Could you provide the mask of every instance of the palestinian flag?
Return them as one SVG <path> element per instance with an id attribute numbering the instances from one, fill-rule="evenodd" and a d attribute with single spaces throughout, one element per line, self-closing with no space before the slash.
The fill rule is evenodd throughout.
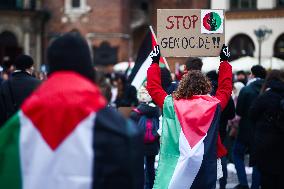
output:
<path id="1" fill-rule="evenodd" d="M 155 45 L 156 46 L 157 45 L 157 41 L 154 33 L 151 26 L 150 26 L 142 43 L 138 52 L 137 58 L 135 62 L 135 64 L 128 79 L 129 83 L 135 87 L 137 89 L 139 89 L 145 81 L 147 75 L 147 71 L 150 66 L 152 62 L 152 60 L 149 56 Z M 165 58 L 161 56 L 160 61 L 160 67 L 168 66 Z"/>
<path id="2" fill-rule="evenodd" d="M 174 100 L 172 96 L 167 96 L 164 102 L 163 111 L 163 125 L 161 139 L 160 157 L 155 180 L 154 189 L 196 189 L 215 188 L 217 177 L 217 159 L 216 148 L 218 125 L 219 117 L 221 110 L 218 104 L 220 101 L 214 97 L 207 95 L 196 95 L 189 99 Z"/>
<path id="3" fill-rule="evenodd" d="M 106 101 L 100 94 L 99 90 L 89 81 L 75 73 L 71 72 L 60 72 L 54 74 L 34 92 L 32 96 L 27 99 L 19 111 L 4 125 L 0 131 L 0 189 L 87 189 L 92 187 L 93 175 L 94 152 L 93 148 L 94 122 L 97 112 L 106 105 Z"/>

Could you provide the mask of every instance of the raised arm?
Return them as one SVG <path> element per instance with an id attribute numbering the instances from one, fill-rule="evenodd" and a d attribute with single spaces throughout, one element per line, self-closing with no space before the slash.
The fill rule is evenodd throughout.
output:
<path id="1" fill-rule="evenodd" d="M 224 110 L 231 96 L 232 90 L 232 69 L 231 65 L 227 61 L 229 56 L 228 47 L 224 46 L 223 47 L 220 54 L 220 58 L 221 62 L 219 67 L 218 86 L 215 97 L 219 99 L 220 101 L 221 109 Z"/>
<path id="2" fill-rule="evenodd" d="M 161 74 L 160 69 L 158 63 L 159 63 L 160 55 L 160 51 L 158 46 L 156 46 L 150 55 L 153 61 L 147 72 L 147 87 L 148 92 L 155 103 L 161 108 L 163 107 L 164 100 L 167 95 L 167 94 L 164 90 L 161 85 Z"/>
<path id="3" fill-rule="evenodd" d="M 222 49 L 220 53 L 220 60 L 221 62 L 219 67 L 218 82 L 218 86 L 215 97 L 219 99 L 220 101 L 220 105 L 222 110 L 224 110 L 231 96 L 232 90 L 232 69 L 231 65 L 227 61 L 230 55 L 229 51 L 227 46 L 223 45 Z M 220 158 L 226 155 L 227 151 L 221 141 L 219 132 L 218 131 L 217 148 L 217 157 Z"/>
<path id="4" fill-rule="evenodd" d="M 147 72 L 147 88 L 148 92 L 155 103 L 161 108 L 163 107 L 164 100 L 167 95 L 167 94 L 164 90 L 161 85 L 161 75 L 159 65 L 155 63 L 153 63 L 149 68 Z"/>

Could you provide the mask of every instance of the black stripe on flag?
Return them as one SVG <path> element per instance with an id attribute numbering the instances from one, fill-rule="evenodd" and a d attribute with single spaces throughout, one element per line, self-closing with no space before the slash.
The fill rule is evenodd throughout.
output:
<path id="1" fill-rule="evenodd" d="M 131 72 L 131 73 L 128 78 L 128 82 L 131 83 L 135 77 L 140 68 L 145 61 L 148 57 L 152 50 L 152 33 L 150 29 L 148 29 L 147 33 L 139 49 L 136 61 L 135 60 L 135 64 Z"/>

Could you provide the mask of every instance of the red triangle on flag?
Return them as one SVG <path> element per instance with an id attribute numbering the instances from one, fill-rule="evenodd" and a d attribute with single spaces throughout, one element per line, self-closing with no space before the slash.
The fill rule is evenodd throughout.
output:
<path id="1" fill-rule="evenodd" d="M 220 101 L 213 97 L 206 95 L 196 95 L 188 99 L 182 99 L 178 100 L 174 99 L 174 106 L 177 117 L 181 126 L 182 131 L 184 134 L 191 148 L 192 148 L 206 135 L 214 117 L 217 105 Z M 202 106 L 199 105 L 202 104 Z"/>
<path id="2" fill-rule="evenodd" d="M 106 105 L 106 101 L 100 93 L 98 88 L 89 81 L 79 75 L 72 72 L 56 72 L 34 92 L 32 96 L 27 99 L 21 108 L 24 114 L 31 120 L 33 124 L 38 130 L 43 138 L 52 150 L 56 150 L 59 145 L 75 130 L 79 123 L 89 116 L 93 112 L 97 112 Z"/>

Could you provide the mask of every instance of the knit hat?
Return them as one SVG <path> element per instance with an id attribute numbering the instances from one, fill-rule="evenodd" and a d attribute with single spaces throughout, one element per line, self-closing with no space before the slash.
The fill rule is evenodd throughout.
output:
<path id="1" fill-rule="evenodd" d="M 90 54 L 90 50 L 86 41 L 79 33 L 74 32 L 70 32 L 56 39 L 49 47 L 47 53 L 47 58 L 49 66 L 49 74 L 58 71 L 72 71 L 76 72 L 94 82 L 95 75 Z"/>
<path id="2" fill-rule="evenodd" d="M 34 63 L 32 58 L 30 56 L 26 55 L 19 55 L 16 59 L 14 63 L 14 67 L 15 66 L 17 70 L 25 70 L 29 68 L 31 68 Z"/>

